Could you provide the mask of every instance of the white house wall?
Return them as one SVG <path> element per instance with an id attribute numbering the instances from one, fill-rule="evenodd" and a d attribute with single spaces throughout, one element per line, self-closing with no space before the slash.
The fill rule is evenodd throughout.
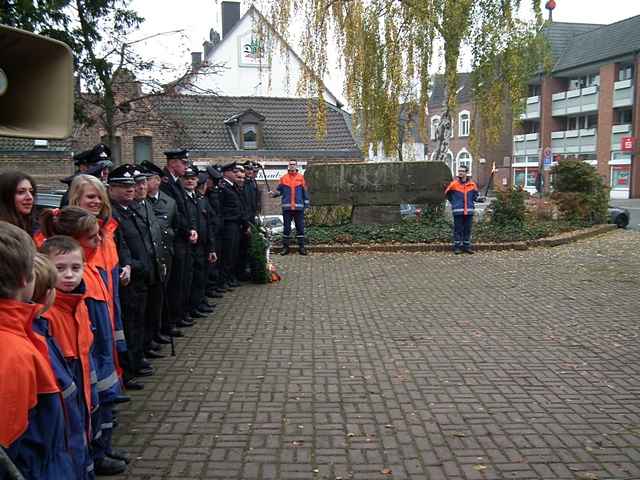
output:
<path id="1" fill-rule="evenodd" d="M 220 95 L 233 96 L 302 97 L 296 94 L 297 86 L 301 76 L 302 63 L 296 55 L 289 50 L 287 72 L 287 56 L 280 53 L 280 45 L 284 44 L 275 35 L 272 37 L 277 44 L 273 47 L 271 68 L 268 67 L 268 58 L 258 59 L 251 55 L 251 42 L 257 38 L 253 26 L 254 19 L 259 20 L 258 14 L 250 10 L 229 33 L 214 50 L 209 58 L 205 59 L 210 65 L 223 65 L 223 70 L 219 74 L 200 77 L 194 81 L 197 88 L 208 90 L 213 90 Z M 335 105 L 337 99 L 327 91 L 324 99 Z"/>
<path id="2" fill-rule="evenodd" d="M 407 143 L 403 144 L 403 161 L 425 161 L 426 159 L 424 152 L 424 144 L 417 142 L 415 143 Z M 377 155 L 374 151 L 371 145 L 369 149 L 369 156 L 368 160 L 373 162 L 396 161 L 398 160 L 398 156 L 396 152 L 394 152 L 387 157 L 384 153 L 382 143 L 378 145 Z"/>

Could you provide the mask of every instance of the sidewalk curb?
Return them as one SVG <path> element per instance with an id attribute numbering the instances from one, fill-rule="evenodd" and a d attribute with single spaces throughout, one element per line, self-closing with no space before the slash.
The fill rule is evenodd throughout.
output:
<path id="1" fill-rule="evenodd" d="M 537 247 L 553 247 L 567 244 L 606 233 L 617 229 L 616 225 L 610 224 L 603 224 L 584 229 L 564 233 L 557 236 L 528 241 L 497 243 L 482 243 L 473 245 L 474 250 L 482 251 L 526 250 Z M 399 244 L 381 244 L 317 245 L 308 245 L 309 251 L 313 253 L 348 253 L 371 252 L 451 252 L 451 244 L 437 243 L 415 243 Z M 278 254 L 281 250 L 282 246 L 274 246 L 271 251 Z"/>

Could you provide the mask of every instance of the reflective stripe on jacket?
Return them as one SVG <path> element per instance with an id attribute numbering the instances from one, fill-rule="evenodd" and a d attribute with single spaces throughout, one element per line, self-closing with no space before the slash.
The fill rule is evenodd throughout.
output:
<path id="1" fill-rule="evenodd" d="M 445 194 L 451 205 L 453 215 L 473 215 L 474 211 L 474 204 L 479 194 L 477 186 L 474 181 L 468 180 L 462 183 L 459 178 L 456 178 L 446 187 Z"/>
<path id="2" fill-rule="evenodd" d="M 280 177 L 280 182 L 277 189 L 281 196 L 282 209 L 287 210 L 303 210 L 309 207 L 309 199 L 303 174 L 297 173 L 292 174 L 288 173 Z"/>

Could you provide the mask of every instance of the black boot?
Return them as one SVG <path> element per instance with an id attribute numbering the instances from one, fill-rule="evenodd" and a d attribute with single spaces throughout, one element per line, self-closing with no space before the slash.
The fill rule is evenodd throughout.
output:
<path id="1" fill-rule="evenodd" d="M 299 246 L 299 254 L 305 256 L 308 254 L 308 253 L 304 245 L 303 244 Z"/>
<path id="2" fill-rule="evenodd" d="M 290 252 L 289 246 L 290 242 L 290 238 L 285 236 L 282 240 L 282 248 L 281 255 L 288 255 Z"/>
<path id="3" fill-rule="evenodd" d="M 94 470 L 96 475 L 101 476 L 113 476 L 118 475 L 122 473 L 126 470 L 126 462 L 112 458 L 111 457 L 105 456 L 104 458 L 98 459 L 94 461 Z"/>

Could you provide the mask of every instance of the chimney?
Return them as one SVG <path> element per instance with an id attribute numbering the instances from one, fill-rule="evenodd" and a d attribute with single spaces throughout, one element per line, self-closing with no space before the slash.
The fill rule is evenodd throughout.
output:
<path id="1" fill-rule="evenodd" d="M 240 3 L 231 1 L 224 1 L 221 3 L 222 11 L 222 38 L 225 39 L 228 34 L 240 19 Z"/>
<path id="2" fill-rule="evenodd" d="M 192 52 L 191 55 L 191 59 L 192 67 L 193 69 L 197 69 L 202 63 L 202 52 Z"/>

